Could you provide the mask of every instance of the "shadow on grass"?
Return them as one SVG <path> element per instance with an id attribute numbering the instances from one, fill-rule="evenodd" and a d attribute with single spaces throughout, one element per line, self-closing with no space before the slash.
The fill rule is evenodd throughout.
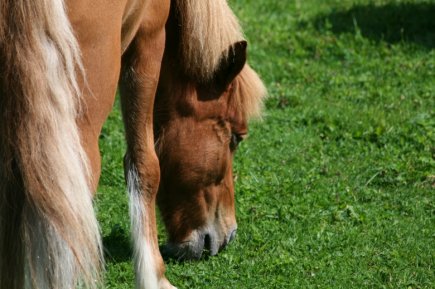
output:
<path id="1" fill-rule="evenodd" d="M 391 44 L 402 42 L 412 42 L 427 48 L 431 49 L 435 48 L 435 4 L 423 3 L 392 3 L 383 6 L 369 5 L 357 5 L 348 10 L 342 11 L 335 11 L 328 14 L 317 17 L 314 22 L 317 29 L 324 29 L 327 25 L 335 33 L 339 33 L 354 32 L 359 30 L 362 36 L 377 41 L 383 40 Z"/>
<path id="2" fill-rule="evenodd" d="M 117 263 L 126 262 L 132 260 L 133 254 L 129 235 L 124 229 L 119 226 L 114 226 L 111 231 L 109 235 L 103 237 L 104 256 L 107 263 Z M 186 262 L 186 260 L 173 257 L 167 254 L 167 250 L 165 249 L 165 245 L 161 245 L 159 248 L 163 258 L 165 262 L 169 262 L 181 264 Z M 208 260 L 210 257 L 206 251 L 199 260 Z"/>
<path id="3" fill-rule="evenodd" d="M 117 263 L 124 262 L 128 261 L 132 259 L 132 252 L 130 240 L 129 235 L 122 228 L 118 226 L 114 226 L 110 234 L 104 237 L 103 236 L 103 241 L 105 260 L 108 262 Z"/>
<path id="4" fill-rule="evenodd" d="M 103 237 L 104 257 L 107 263 L 118 263 L 130 261 L 133 257 L 133 253 L 131 245 L 130 238 L 129 234 L 119 225 L 115 225 L 112 229 L 109 235 Z M 168 254 L 168 251 L 164 245 L 159 246 L 160 252 L 165 262 L 169 262 L 178 264 L 185 263 L 186 261 L 190 262 L 201 261 L 207 261 L 212 257 L 206 249 L 199 260 L 186 260 L 182 258 L 173 257 L 172 255 Z"/>
<path id="5" fill-rule="evenodd" d="M 160 245 L 159 248 L 161 254 L 164 261 L 168 263 L 179 264 L 193 262 L 206 261 L 215 256 L 211 256 L 209 251 L 208 250 L 204 250 L 204 251 L 199 259 L 186 259 L 180 256 L 174 255 L 174 252 L 169 249 L 168 248 L 166 244 L 164 245 Z"/>

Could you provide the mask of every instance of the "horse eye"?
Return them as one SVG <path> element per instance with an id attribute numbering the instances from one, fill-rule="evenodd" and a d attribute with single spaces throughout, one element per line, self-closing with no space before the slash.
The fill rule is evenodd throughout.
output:
<path id="1" fill-rule="evenodd" d="M 235 150 L 240 142 L 244 139 L 244 135 L 235 133 L 232 133 L 231 136 L 230 146 L 232 150 Z"/>

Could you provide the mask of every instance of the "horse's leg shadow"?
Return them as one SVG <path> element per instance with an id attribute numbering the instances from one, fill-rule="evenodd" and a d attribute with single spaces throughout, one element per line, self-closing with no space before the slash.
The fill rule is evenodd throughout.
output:
<path id="1" fill-rule="evenodd" d="M 105 260 L 109 263 L 118 263 L 125 262 L 131 260 L 132 256 L 132 252 L 130 238 L 128 233 L 119 225 L 114 225 L 111 230 L 110 234 L 103 237 L 103 241 Z"/>

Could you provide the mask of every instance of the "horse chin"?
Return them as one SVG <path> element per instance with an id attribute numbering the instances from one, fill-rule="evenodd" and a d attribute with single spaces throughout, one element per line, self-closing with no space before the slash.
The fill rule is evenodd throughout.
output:
<path id="1" fill-rule="evenodd" d="M 212 227 L 206 227 L 202 229 L 194 230 L 186 240 L 179 243 L 169 242 L 161 247 L 162 256 L 166 259 L 173 259 L 182 261 L 185 260 L 199 260 L 203 255 L 208 256 L 215 256 L 229 244 L 235 238 L 237 230 L 237 225 L 235 225 L 229 230 L 224 235 Z"/>

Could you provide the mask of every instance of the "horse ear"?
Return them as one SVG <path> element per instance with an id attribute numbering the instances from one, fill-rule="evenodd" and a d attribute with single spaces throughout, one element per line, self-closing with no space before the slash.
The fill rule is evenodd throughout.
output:
<path id="1" fill-rule="evenodd" d="M 235 43 L 229 47 L 227 57 L 222 57 L 220 62 L 219 67 L 215 75 L 215 83 L 219 89 L 227 89 L 230 84 L 234 79 L 241 71 L 246 63 L 247 55 L 247 41 L 241 41 Z"/>

